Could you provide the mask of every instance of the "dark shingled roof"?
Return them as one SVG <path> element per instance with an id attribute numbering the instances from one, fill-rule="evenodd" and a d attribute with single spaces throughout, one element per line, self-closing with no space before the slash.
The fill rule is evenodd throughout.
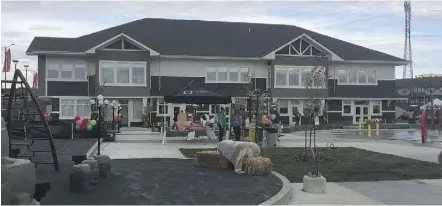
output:
<path id="1" fill-rule="evenodd" d="M 150 48 L 164 55 L 214 56 L 231 57 L 261 57 L 304 33 L 311 37 L 318 42 L 345 60 L 367 60 L 390 61 L 405 61 L 400 58 L 317 33 L 299 27 L 288 25 L 265 24 L 190 20 L 179 20 L 165 19 L 145 18 L 76 38 L 35 37 L 26 52 L 41 51 L 54 51 L 83 52 L 119 34 L 123 33 L 140 42 Z"/>

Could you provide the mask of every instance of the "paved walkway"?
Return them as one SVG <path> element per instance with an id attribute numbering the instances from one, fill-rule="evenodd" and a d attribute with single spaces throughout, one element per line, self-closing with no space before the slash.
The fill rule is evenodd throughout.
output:
<path id="1" fill-rule="evenodd" d="M 293 190 L 294 194 L 290 204 L 334 204 L 338 205 L 347 204 L 434 204 L 438 204 L 442 203 L 442 180 L 415 180 L 411 181 L 398 181 L 364 182 L 327 183 L 327 194 L 309 194 L 301 191 L 302 184 L 298 183 L 293 183 Z M 166 145 L 161 144 L 162 137 L 158 133 L 154 133 L 138 129 L 135 130 L 127 129 L 117 136 L 117 141 L 109 143 L 103 143 L 101 152 L 108 155 L 113 159 L 148 158 L 186 158 L 179 152 L 179 148 L 212 148 L 216 147 L 216 143 L 210 142 L 206 144 L 203 142 L 196 142 L 188 143 L 181 137 L 168 137 Z M 332 142 L 335 147 L 355 147 L 382 153 L 386 153 L 408 158 L 432 162 L 437 162 L 437 156 L 442 150 L 438 148 L 418 145 L 412 141 L 390 140 L 384 136 L 380 138 L 376 137 L 369 138 L 355 135 L 353 130 L 336 130 L 332 131 L 318 131 L 316 146 L 325 147 L 328 142 Z M 286 134 L 282 137 L 279 146 L 284 147 L 304 147 L 304 132 L 298 132 L 290 134 Z"/>

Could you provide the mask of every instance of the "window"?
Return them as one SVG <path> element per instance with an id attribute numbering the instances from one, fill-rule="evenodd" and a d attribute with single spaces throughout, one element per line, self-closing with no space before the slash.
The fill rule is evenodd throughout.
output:
<path id="1" fill-rule="evenodd" d="M 355 70 L 349 70 L 348 74 L 349 76 L 349 83 L 357 83 L 357 77 L 358 73 L 357 72 L 359 71 Z"/>
<path id="2" fill-rule="evenodd" d="M 287 114 L 288 112 L 288 100 L 279 100 L 279 113 L 282 114 Z"/>
<path id="3" fill-rule="evenodd" d="M 286 73 L 287 75 L 287 71 L 286 69 L 280 70 L 282 69 L 276 69 L 275 72 L 275 85 L 278 86 L 286 86 L 287 84 L 287 77 Z"/>
<path id="4" fill-rule="evenodd" d="M 243 82 L 248 82 L 250 81 L 249 72 L 249 68 L 241 68 L 240 71 L 240 81 Z"/>
<path id="5" fill-rule="evenodd" d="M 162 105 L 164 104 L 160 104 L 158 105 L 159 107 L 158 114 L 162 114 L 160 115 L 167 114 L 168 112 L 168 105 L 166 104 Z"/>
<path id="6" fill-rule="evenodd" d="M 218 81 L 228 81 L 227 68 L 218 68 Z"/>
<path id="7" fill-rule="evenodd" d="M 381 114 L 381 101 L 371 101 L 372 107 L 372 113 L 375 114 Z"/>
<path id="8" fill-rule="evenodd" d="M 341 83 L 347 83 L 347 74 L 346 70 L 339 70 L 338 73 L 338 82 Z"/>
<path id="9" fill-rule="evenodd" d="M 75 64 L 77 65 L 74 65 L 74 69 L 75 73 L 74 79 L 79 80 L 84 80 L 86 77 L 86 65 L 79 64 Z"/>
<path id="10" fill-rule="evenodd" d="M 311 72 L 312 68 L 310 67 L 279 67 L 275 68 L 275 86 L 278 87 L 302 87 L 302 88 L 306 87 L 306 81 L 309 73 Z M 314 83 L 314 87 L 315 86 L 319 84 L 319 82 Z"/>
<path id="11" fill-rule="evenodd" d="M 136 99 L 138 100 L 133 100 L 133 119 L 137 120 L 141 120 L 143 115 L 143 104 L 141 99 Z"/>
<path id="12" fill-rule="evenodd" d="M 289 75 L 289 86 L 297 86 L 299 85 L 299 81 L 300 77 L 299 74 L 299 70 L 298 68 L 288 69 Z"/>
<path id="13" fill-rule="evenodd" d="M 206 81 L 215 81 L 217 80 L 217 76 L 215 75 L 217 75 L 216 68 L 208 68 L 207 70 L 206 77 Z"/>
<path id="14" fill-rule="evenodd" d="M 249 82 L 249 78 L 248 76 L 249 72 L 249 68 L 232 68 L 218 67 L 220 68 L 209 67 L 206 71 L 206 82 L 209 83 L 244 83 Z"/>
<path id="15" fill-rule="evenodd" d="M 367 82 L 371 84 L 376 84 L 376 71 L 374 70 L 367 70 Z"/>
<path id="16" fill-rule="evenodd" d="M 338 83 L 341 84 L 377 84 L 376 74 L 376 70 L 347 69 L 348 70 L 343 69 L 338 71 Z"/>
<path id="17" fill-rule="evenodd" d="M 86 75 L 87 70 L 86 68 L 86 64 L 82 64 L 62 63 L 50 63 L 49 65 L 48 63 L 47 75 L 47 79 L 52 81 L 55 80 L 59 81 L 61 80 L 70 81 L 74 81 L 78 80 L 83 81 L 87 80 Z"/>
<path id="18" fill-rule="evenodd" d="M 352 114 L 352 102 L 347 100 L 343 100 L 342 102 L 343 108 L 343 114 Z"/>
<path id="19" fill-rule="evenodd" d="M 367 83 L 367 78 L 366 71 L 358 71 L 358 83 L 362 83 L 363 84 Z"/>
<path id="20" fill-rule="evenodd" d="M 233 81 L 235 82 L 239 81 L 239 71 L 236 69 L 231 68 L 230 70 L 229 68 L 229 81 Z"/>
<path id="21" fill-rule="evenodd" d="M 103 83 L 117 86 L 126 85 L 130 86 L 141 85 L 146 85 L 146 62 L 141 62 L 109 61 L 100 61 L 99 63 L 100 73 L 99 71 L 100 80 L 100 84 L 104 84 Z"/>
<path id="22" fill-rule="evenodd" d="M 60 101 L 60 106 L 61 108 L 60 113 L 60 117 L 63 118 L 72 118 L 77 115 L 83 118 L 91 117 L 90 116 L 90 106 L 89 99 L 76 99 L 62 98 Z"/>

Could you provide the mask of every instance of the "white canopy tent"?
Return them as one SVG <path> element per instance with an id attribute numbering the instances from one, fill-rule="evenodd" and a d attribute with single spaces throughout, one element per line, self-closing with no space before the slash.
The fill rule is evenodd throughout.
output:
<path id="1" fill-rule="evenodd" d="M 442 100 L 441 100 L 437 98 L 433 100 L 433 105 L 436 106 L 442 106 Z M 421 110 L 425 109 L 427 106 L 431 107 L 431 102 L 428 102 L 427 104 L 420 107 Z"/>

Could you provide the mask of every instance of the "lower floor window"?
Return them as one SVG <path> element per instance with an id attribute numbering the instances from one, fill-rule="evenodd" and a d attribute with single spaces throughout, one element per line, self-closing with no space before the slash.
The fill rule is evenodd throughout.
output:
<path id="1" fill-rule="evenodd" d="M 90 106 L 89 99 L 67 99 L 64 98 L 60 100 L 60 108 L 61 108 L 60 112 L 60 116 L 63 118 L 72 118 L 78 115 L 79 116 L 83 118 L 89 117 L 90 115 Z"/>

